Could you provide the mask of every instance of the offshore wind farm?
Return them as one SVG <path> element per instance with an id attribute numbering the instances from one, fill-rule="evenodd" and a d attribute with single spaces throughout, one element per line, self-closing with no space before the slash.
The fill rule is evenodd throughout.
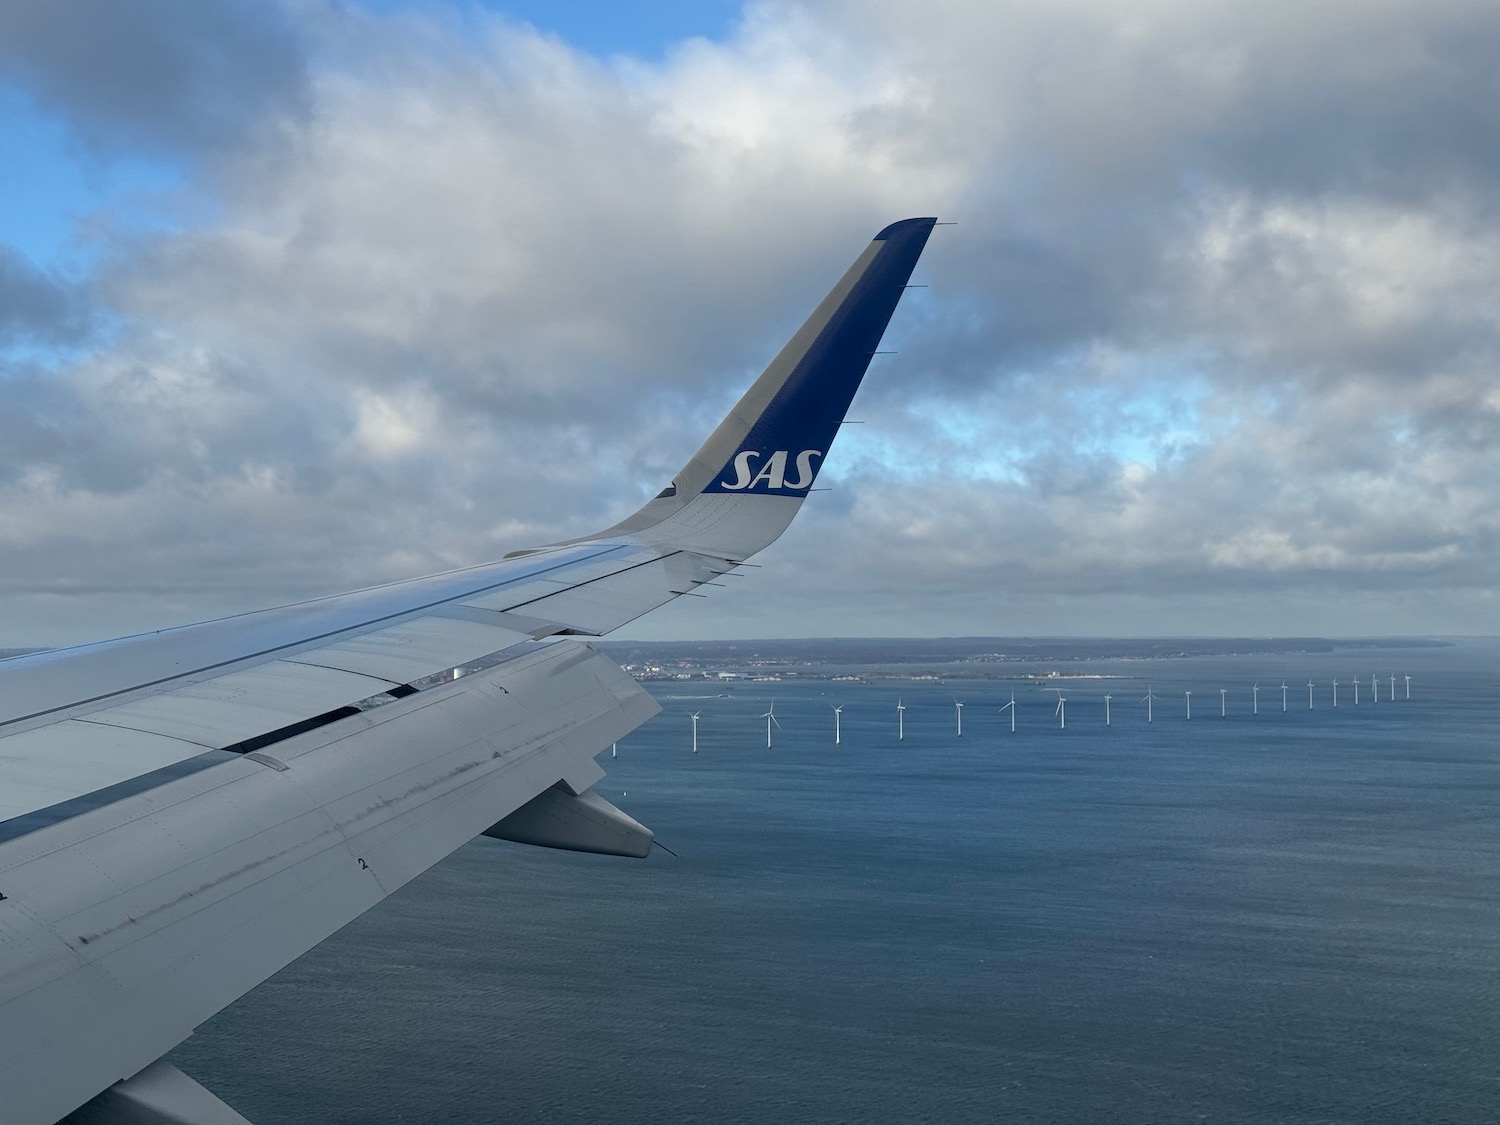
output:
<path id="1" fill-rule="evenodd" d="M 1106 728 L 1131 720 L 1152 724 L 1159 722 L 1154 713 L 1154 703 L 1160 698 L 1150 684 L 1131 715 L 1122 715 L 1111 691 L 1068 694 L 1065 688 L 1030 677 L 1021 690 L 1034 693 L 1030 699 L 1011 690 L 1008 697 L 976 701 L 971 710 L 992 711 L 1000 717 L 1009 734 L 1068 729 L 1067 704 L 1071 697 L 1075 704 L 1075 731 L 1080 724 L 1076 716 L 1079 703 L 1098 703 L 1097 720 Z M 906 741 L 908 723 L 914 730 L 933 719 L 934 712 L 946 710 L 944 701 L 927 700 L 918 691 L 912 704 L 899 697 L 887 707 L 878 702 L 886 692 L 875 685 L 863 685 L 877 689 L 863 696 L 855 689 L 847 689 L 859 702 L 832 707 L 834 719 L 830 740 L 833 746 L 844 746 L 844 712 L 862 716 L 870 726 L 870 710 L 884 715 L 898 743 Z M 1200 726 L 1219 720 L 1261 718 L 1258 687 L 1249 684 L 1240 691 L 1219 687 L 1220 708 L 1216 716 L 1193 715 L 1191 687 L 1181 690 L 1185 706 L 1179 721 Z M 698 752 L 698 721 L 706 714 L 721 725 L 737 722 L 740 710 L 731 700 L 759 698 L 753 681 L 736 690 L 716 691 L 712 696 L 686 695 L 702 708 L 687 715 L 692 722 L 691 741 L 693 754 Z M 772 730 L 784 731 L 772 699 L 768 710 L 754 717 L 766 726 L 766 749 L 773 749 Z M 952 736 L 964 738 L 963 704 L 954 704 L 958 718 Z M 997 725 L 980 718 L 978 728 L 971 717 L 971 736 L 976 729 L 989 731 Z M 1283 684 L 1281 707 L 1276 716 L 1291 714 Z M 1322 724 L 1309 728 L 1314 738 L 1328 728 Z M 1243 704 L 1240 713 L 1231 713 L 1231 698 Z M 803 689 L 817 682 L 806 678 L 800 682 Z M 1387 706 L 1399 706 L 1401 701 L 1387 697 Z M 1311 698 L 1306 712 L 1318 710 Z M 810 732 L 802 731 L 801 738 L 810 738 Z M 1336 701 L 1327 709 L 1336 712 Z M 1280 727 L 1284 735 L 1292 728 Z M 1117 677 L 1128 682 L 1132 676 Z M 879 715 L 872 722 L 878 726 Z"/>
<path id="2" fill-rule="evenodd" d="M 933 710 L 952 707 L 954 738 L 964 737 L 965 706 L 970 706 L 972 732 L 1002 725 L 1012 734 L 1067 728 L 1067 704 L 1096 705 L 1082 722 L 1155 724 L 1161 689 L 1181 693 L 1184 708 L 1172 718 L 1186 723 L 1261 717 L 1261 681 L 1253 675 L 1248 681 L 1229 665 L 1244 660 L 1274 670 L 1282 657 L 1299 667 L 1322 664 L 1323 678 L 1310 677 L 1307 712 L 1316 712 L 1318 684 L 1328 689 L 1328 710 L 1338 710 L 1341 680 L 1328 670 L 1369 658 L 1398 662 L 1447 645 L 1423 639 L 1390 641 L 1374 655 L 1366 642 L 1288 640 L 1257 643 L 1253 658 L 1236 653 L 1238 643 L 1200 639 L 1178 642 L 1171 654 L 1087 656 L 1088 642 L 1069 655 L 1048 640 L 1046 655 L 1019 653 L 1007 659 L 996 653 L 957 655 L 951 662 L 931 659 L 933 646 L 973 647 L 973 638 L 956 641 L 788 641 L 704 643 L 639 647 L 625 642 L 626 667 L 648 682 L 679 685 L 701 708 L 691 713 L 693 753 L 697 753 L 699 720 L 706 712 L 714 723 L 736 722 L 735 698 L 756 698 L 771 685 L 834 682 L 849 699 L 826 704 L 833 712 L 832 743 L 843 746 L 843 713 L 884 709 L 897 742 L 933 719 Z M 1411 701 L 1412 675 L 1404 671 L 1382 673 L 1389 684 L 1387 706 Z M 773 748 L 772 733 L 783 729 L 770 696 L 767 709 L 754 717 L 766 727 L 766 749 Z M 1218 715 L 1193 715 L 1193 692 L 1218 696 Z M 1290 715 L 1290 684 L 1277 672 L 1281 707 L 1265 715 Z M 887 693 L 861 693 L 861 688 L 906 684 L 886 705 L 875 701 Z M 929 700 L 921 688 L 934 685 L 940 695 L 958 684 L 970 694 Z M 1144 691 L 1140 698 L 1120 709 L 1113 693 L 1120 688 Z M 1381 673 L 1371 673 L 1366 706 L 1378 705 Z M 1342 680 L 1359 706 L 1359 675 Z M 1124 651 L 1148 643 L 1116 641 L 1104 647 Z M 691 685 L 709 685 L 714 691 L 691 695 Z M 1396 693 L 1398 674 L 1406 688 L 1403 698 Z"/>
<path id="3" fill-rule="evenodd" d="M 200 1029 L 174 1056 L 260 1120 L 418 1119 L 440 1091 L 455 1120 L 523 1119 L 649 1121 L 667 1119 L 1234 1120 L 1489 1120 L 1494 1102 L 1488 1046 L 1500 1038 L 1499 845 L 1500 779 L 1493 733 L 1500 724 L 1500 640 L 1443 642 L 1165 645 L 1157 656 L 1064 641 L 1018 660 L 984 659 L 984 642 L 746 642 L 678 646 L 611 644 L 613 657 L 634 664 L 663 711 L 621 742 L 600 789 L 671 847 L 640 864 L 480 841 L 460 852 Z M 376 1066 L 380 1031 L 395 1017 L 423 1055 L 411 1069 Z M 1382 697 L 1331 707 L 1334 679 L 1381 677 Z M 275 1025 L 297 1034 L 255 1044 L 255 1068 L 242 1061 L 253 1028 Z M 315 1084 L 305 1080 L 312 1041 L 333 1054 Z M 422 959 L 410 955 L 412 925 L 432 938 Z M 525 1023 L 526 1050 L 511 1050 L 504 1029 Z M 1186 691 L 1220 702 L 1186 714 Z"/>

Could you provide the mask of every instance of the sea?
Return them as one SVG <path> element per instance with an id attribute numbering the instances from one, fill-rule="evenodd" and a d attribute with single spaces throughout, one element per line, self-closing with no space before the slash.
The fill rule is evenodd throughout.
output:
<path id="1" fill-rule="evenodd" d="M 483 839 L 468 845 L 204 1025 L 170 1057 L 254 1122 L 1488 1122 L 1500 1117 L 1500 641 L 1462 639 L 1440 645 L 1369 644 L 1285 651 L 1069 654 L 1065 642 L 1039 656 L 946 662 L 941 641 L 926 641 L 920 666 L 892 653 L 803 661 L 781 679 L 648 680 L 663 713 L 599 757 L 609 774 L 595 789 L 653 829 L 665 848 L 640 861 L 543 850 Z"/>

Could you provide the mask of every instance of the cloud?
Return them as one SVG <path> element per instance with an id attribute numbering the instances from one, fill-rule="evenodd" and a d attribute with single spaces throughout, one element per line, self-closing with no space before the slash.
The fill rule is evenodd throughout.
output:
<path id="1" fill-rule="evenodd" d="M 202 157 L 183 185 L 197 220 L 128 234 L 100 222 L 105 252 L 77 294 L 0 257 L 0 331 L 55 342 L 78 317 L 109 328 L 50 360 L 13 351 L 0 436 L 0 592 L 21 643 L 80 639 L 99 622 L 140 627 L 462 564 L 608 524 L 660 488 L 876 229 L 908 213 L 958 218 L 935 235 L 889 339 L 828 468 L 833 485 L 768 557 L 778 578 L 646 619 L 652 633 L 1379 632 L 1474 628 L 1494 606 L 1500 337 L 1493 54 L 1500 18 L 1487 4 L 1339 4 L 1272 13 L 1227 3 L 754 4 L 725 41 L 687 40 L 654 61 L 594 58 L 531 28 L 466 8 L 375 15 L 345 5 L 149 5 L 100 16 L 99 35 L 63 43 L 44 4 L 6 9 L 18 45 L 0 66 L 100 150 Z M 86 64 L 114 27 L 121 46 L 95 76 Z"/>
<path id="2" fill-rule="evenodd" d="M 49 276 L 12 248 L 0 243 L 0 343 L 65 343 L 76 339 L 83 333 L 85 313 L 81 299 L 71 285 Z"/>
<path id="3" fill-rule="evenodd" d="M 98 154 L 178 158 L 209 152 L 227 152 L 250 141 L 248 134 L 304 107 L 305 79 L 303 54 L 295 30 L 277 6 L 242 0 L 134 0 L 126 5 L 107 0 L 11 0 L 0 8 L 0 77 L 26 90 L 44 109 L 66 119 L 78 144 Z"/>

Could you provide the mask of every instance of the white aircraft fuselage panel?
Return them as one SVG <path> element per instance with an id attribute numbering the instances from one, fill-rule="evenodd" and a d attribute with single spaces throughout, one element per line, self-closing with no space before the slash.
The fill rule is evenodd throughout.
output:
<path id="1" fill-rule="evenodd" d="M 529 635 L 495 625 L 427 615 L 306 651 L 287 658 L 295 666 L 338 669 L 384 679 L 387 685 L 408 683 L 458 666 L 531 639 Z"/>
<path id="2" fill-rule="evenodd" d="M 629 555 L 631 546 L 611 541 L 506 560 L 474 568 L 312 601 L 69 649 L 32 654 L 0 661 L 0 733 L 13 723 L 48 718 L 58 712 L 197 675 L 213 674 L 243 660 L 255 662 L 296 655 L 299 650 L 337 641 L 356 631 L 370 631 L 424 614 L 428 609 L 458 602 L 524 582 L 530 577 L 590 560 Z M 66 661 L 65 676 L 57 667 Z"/>
<path id="3" fill-rule="evenodd" d="M 583 789 L 601 774 L 592 756 L 659 710 L 652 698 L 607 658 L 573 641 L 402 700 L 277 746 L 286 770 L 273 770 L 243 757 L 38 831 L 0 848 L 0 927 L 8 946 L 7 973 L 0 980 L 0 1081 L 7 1122 L 52 1122 L 75 1107 L 78 1088 L 102 1089 L 141 1070 L 181 1041 L 183 1034 L 441 858 L 566 777 Z"/>

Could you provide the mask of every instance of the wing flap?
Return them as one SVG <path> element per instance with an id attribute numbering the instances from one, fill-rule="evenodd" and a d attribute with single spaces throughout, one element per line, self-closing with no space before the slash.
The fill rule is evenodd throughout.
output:
<path id="1" fill-rule="evenodd" d="M 88 713 L 84 718 L 89 723 L 158 734 L 195 743 L 206 749 L 224 748 L 379 694 L 394 686 L 396 682 L 348 671 L 280 661 L 271 662 L 163 691 L 124 704 Z"/>
<path id="2" fill-rule="evenodd" d="M 78 720 L 69 720 L 0 738 L 0 771 L 5 783 L 0 788 L 0 820 L 10 820 L 204 754 L 204 746 L 170 736 L 101 725 Z"/>

